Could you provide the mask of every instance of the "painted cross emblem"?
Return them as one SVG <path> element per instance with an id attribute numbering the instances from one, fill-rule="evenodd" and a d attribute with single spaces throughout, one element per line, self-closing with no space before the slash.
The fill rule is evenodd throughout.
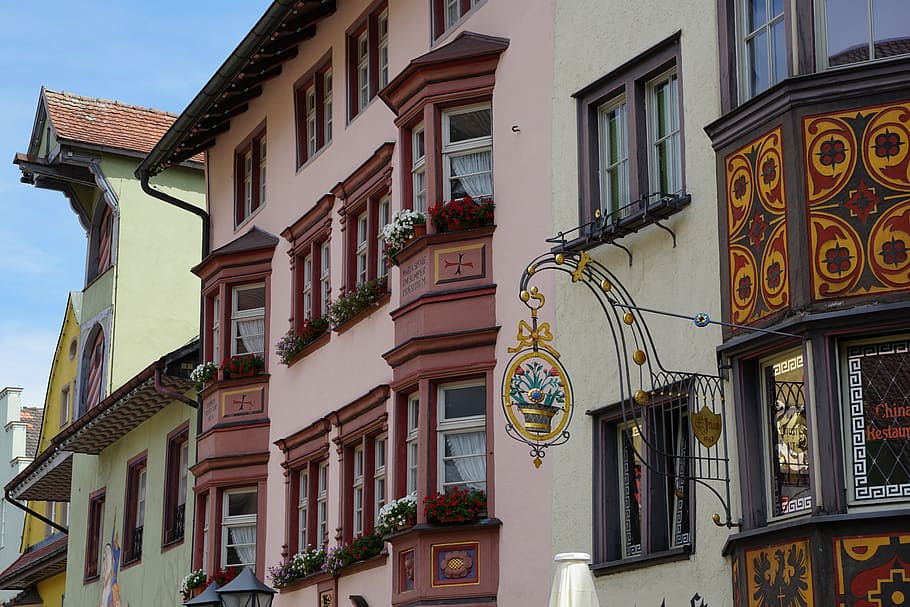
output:
<path id="1" fill-rule="evenodd" d="M 461 275 L 463 267 L 474 269 L 474 265 L 473 262 L 467 262 L 463 260 L 464 254 L 465 253 L 459 252 L 457 261 L 449 261 L 447 258 L 444 262 L 444 267 L 447 269 L 452 267 L 456 268 L 454 275 Z"/>
<path id="2" fill-rule="evenodd" d="M 252 402 L 247 399 L 246 393 L 241 394 L 239 399 L 234 399 L 232 404 L 237 405 L 237 411 L 243 411 L 246 406 L 252 407 Z"/>

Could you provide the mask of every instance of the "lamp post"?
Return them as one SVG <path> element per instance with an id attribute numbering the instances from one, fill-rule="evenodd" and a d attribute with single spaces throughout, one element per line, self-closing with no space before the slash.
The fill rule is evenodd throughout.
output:
<path id="1" fill-rule="evenodd" d="M 184 603 L 184 607 L 270 607 L 276 591 L 258 580 L 250 568 L 245 568 L 235 579 L 220 588 L 216 582 L 212 582 L 200 595 Z"/>

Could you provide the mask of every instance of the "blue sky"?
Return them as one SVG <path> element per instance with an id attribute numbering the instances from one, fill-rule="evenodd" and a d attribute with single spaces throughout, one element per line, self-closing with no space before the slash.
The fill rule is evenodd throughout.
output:
<path id="1" fill-rule="evenodd" d="M 22 386 L 24 405 L 43 405 L 50 363 L 63 317 L 68 291 L 82 289 L 86 240 L 83 231 L 63 194 L 41 190 L 19 182 L 19 170 L 11 163 L 16 151 L 26 152 L 41 86 L 180 113 L 269 6 L 269 0 L 209 0 L 138 2 L 47 0 L 38 3 L 0 2 L 0 156 L 0 362 L 0 386 Z"/>

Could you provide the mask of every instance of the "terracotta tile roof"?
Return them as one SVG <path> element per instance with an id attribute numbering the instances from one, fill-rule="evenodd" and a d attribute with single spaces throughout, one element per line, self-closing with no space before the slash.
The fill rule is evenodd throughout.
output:
<path id="1" fill-rule="evenodd" d="M 44 94 L 49 118 L 59 139 L 87 144 L 148 154 L 176 119 L 176 114 L 108 100 L 81 96 L 66 92 L 59 92 L 45 89 Z M 199 154 L 189 160 L 202 163 L 203 156 Z"/>
<path id="2" fill-rule="evenodd" d="M 35 457 L 39 440 L 43 413 L 43 408 L 33 407 L 22 407 L 20 410 L 20 420 L 26 423 L 26 455 L 31 458 Z"/>

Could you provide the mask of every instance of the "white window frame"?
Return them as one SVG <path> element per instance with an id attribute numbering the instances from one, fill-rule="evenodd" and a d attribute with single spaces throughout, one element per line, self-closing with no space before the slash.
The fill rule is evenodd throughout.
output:
<path id="1" fill-rule="evenodd" d="M 418 488 L 419 444 L 419 392 L 415 392 L 407 396 L 407 430 L 405 442 L 406 448 L 406 493 L 409 494 L 416 492 Z"/>
<path id="2" fill-rule="evenodd" d="M 369 28 L 365 28 L 363 32 L 359 34 L 355 40 L 355 45 L 357 61 L 356 63 L 357 109 L 357 113 L 363 110 L 370 101 L 369 42 Z"/>
<path id="3" fill-rule="evenodd" d="M 649 156 L 648 160 L 649 174 L 649 188 L 651 192 L 671 195 L 679 193 L 682 189 L 681 142 L 679 90 L 678 85 L 679 81 L 676 67 L 675 66 L 646 83 L 646 116 Z M 658 116 L 657 91 L 664 83 L 669 83 L 669 101 L 668 105 L 670 130 L 666 135 L 660 136 L 657 132 Z M 671 159 L 667 192 L 660 192 L 660 175 L 658 163 L 658 148 L 662 143 L 667 143 L 670 150 L 667 157 Z"/>
<path id="4" fill-rule="evenodd" d="M 359 444 L 354 447 L 352 451 L 352 466 L 353 470 L 352 489 L 352 515 L 353 521 L 352 528 L 353 536 L 356 537 L 362 534 L 364 530 L 364 497 L 365 457 L 363 445 Z"/>
<path id="5" fill-rule="evenodd" d="M 484 452 L 480 454 L 474 454 L 464 457 L 472 457 L 480 455 L 484 456 L 484 470 L 485 478 L 481 481 L 476 481 L 475 484 L 482 484 L 485 491 L 487 486 L 487 469 L 486 454 L 488 437 L 486 431 L 486 415 L 470 416 L 452 419 L 446 419 L 445 414 L 445 394 L 447 390 L 462 388 L 486 386 L 485 380 L 468 380 L 441 384 L 437 388 L 437 488 L 438 492 L 445 492 L 448 485 L 445 481 L 445 436 L 454 434 L 474 432 L 484 432 Z M 459 483 L 449 483 L 453 486 Z M 488 408 L 484 402 L 484 409 Z"/>
<path id="6" fill-rule="evenodd" d="M 382 236 L 382 228 L 389 223 L 391 219 L 390 200 L 389 196 L 385 196 L 379 200 L 377 207 L 378 228 L 377 241 L 377 278 L 382 278 L 388 274 L 388 262 Z"/>
<path id="7" fill-rule="evenodd" d="M 258 509 L 258 493 L 256 487 L 247 487 L 223 491 L 222 500 L 221 541 L 221 555 L 220 566 L 224 567 L 233 566 L 248 566 L 255 569 L 255 561 L 251 563 L 227 564 L 228 547 L 228 529 L 244 527 L 252 527 L 254 531 L 254 555 L 259 540 L 257 527 Z M 257 497 L 257 513 L 242 515 L 228 515 L 230 495 L 251 494 Z"/>
<path id="8" fill-rule="evenodd" d="M 379 522 L 379 513 L 381 509 L 386 503 L 386 483 L 387 435 L 381 435 L 374 438 L 374 458 L 373 481 L 374 488 L 373 495 L 373 522 L 374 528 Z"/>
<path id="9" fill-rule="evenodd" d="M 367 282 L 369 270 L 368 261 L 368 252 L 369 230 L 368 232 L 369 218 L 368 211 L 366 210 L 357 216 L 355 221 L 356 229 L 355 268 L 356 273 L 355 278 L 356 285 L 361 285 Z"/>
<path id="10" fill-rule="evenodd" d="M 327 545 L 328 539 L 328 462 L 321 462 L 318 467 L 317 506 L 317 546 L 323 548 Z"/>
<path id="11" fill-rule="evenodd" d="M 68 383 L 61 388 L 60 401 L 60 426 L 61 428 L 67 425 L 71 418 L 72 386 Z"/>
<path id="12" fill-rule="evenodd" d="M 427 203 L 426 199 L 427 193 L 426 159 L 425 144 L 425 129 L 422 123 L 412 129 L 411 146 L 412 165 L 411 169 L 412 179 L 412 209 L 426 214 L 427 208 Z"/>
<path id="13" fill-rule="evenodd" d="M 248 310 L 241 311 L 237 309 L 239 299 L 238 294 L 242 291 L 262 288 L 264 295 L 264 300 L 266 294 L 264 282 L 234 286 L 231 289 L 231 308 L 232 312 L 231 319 L 231 356 L 238 356 L 237 347 L 237 343 L 240 338 L 239 329 L 239 323 L 241 322 L 259 319 L 263 321 L 263 348 L 264 350 L 265 326 L 265 306 Z M 261 356 L 263 355 L 263 350 L 255 352 L 249 352 L 243 354 L 255 354 Z"/>
<path id="14" fill-rule="evenodd" d="M 244 204 L 244 219 L 249 217 L 252 213 L 253 189 L 252 179 L 253 177 L 253 157 L 252 147 L 245 151 L 243 157 L 243 165 L 244 169 L 243 180 Z"/>
<path id="15" fill-rule="evenodd" d="M 621 219 L 631 214 L 629 187 L 629 170 L 626 96 L 622 94 L 597 108 L 598 140 L 598 165 L 600 192 L 600 208 L 603 215 L 608 218 L 614 218 L 616 212 Z M 615 113 L 619 143 L 617 153 L 618 161 L 610 163 L 608 159 L 613 151 L 609 146 L 608 123 Z M 609 177 L 614 171 L 619 177 L 619 190 L 615 207 L 612 201 L 613 195 Z"/>
<path id="16" fill-rule="evenodd" d="M 452 198 L 451 189 L 452 176 L 451 157 L 486 152 L 490 153 L 490 176 L 491 192 L 486 196 L 492 196 L 493 177 L 494 171 L 492 153 L 492 106 L 489 102 L 450 109 L 443 112 L 442 117 L 442 144 L 443 192 L 446 201 Z M 457 142 L 450 142 L 450 121 L 452 116 L 484 109 L 489 109 L 491 113 L 491 129 L 489 135 Z"/>
<path id="17" fill-rule="evenodd" d="M 786 23 L 786 6 L 781 14 L 771 17 L 771 11 L 773 0 L 760 0 L 766 3 L 766 21 L 750 32 L 747 25 L 749 16 L 747 4 L 749 0 L 736 0 L 736 27 L 737 77 L 740 101 L 744 102 L 768 89 L 757 91 L 752 90 L 752 81 L 751 76 L 753 67 L 749 62 L 748 42 L 764 33 L 767 35 L 768 47 L 766 59 L 768 63 L 768 88 L 772 87 L 779 82 L 788 77 L 788 73 L 782 74 L 775 74 L 775 66 L 774 47 L 772 37 L 772 27 L 784 21 L 784 38 L 789 35 Z M 789 70 L 791 60 L 785 46 L 785 64 Z"/>
<path id="18" fill-rule="evenodd" d="M 266 185 L 266 170 L 267 148 L 267 141 L 265 135 L 262 135 L 259 139 L 259 182 L 258 186 L 259 190 L 259 195 L 258 208 L 263 207 L 266 203 L 267 198 Z"/>
<path id="19" fill-rule="evenodd" d="M 297 510 L 298 532 L 298 552 L 302 551 L 309 547 L 308 541 L 308 524 L 309 476 L 309 471 L 308 466 L 298 472 L 298 499 Z"/>
<path id="20" fill-rule="evenodd" d="M 320 245 L 320 285 L 321 309 L 323 314 L 327 314 L 329 310 L 331 298 L 331 292 L 330 271 L 331 269 L 329 244 L 327 240 Z"/>
<path id="21" fill-rule="evenodd" d="M 330 67 L 323 74 L 324 96 L 322 101 L 323 105 L 324 133 L 324 146 L 329 144 L 332 140 L 333 115 L 332 117 L 333 105 L 332 95 L 333 93 L 333 72 Z"/>
<path id="22" fill-rule="evenodd" d="M 307 159 L 313 158 L 317 150 L 317 122 L 316 99 L 316 88 L 314 82 L 304 90 L 305 122 L 306 126 L 307 146 Z"/>
<path id="23" fill-rule="evenodd" d="M 303 314 L 305 319 L 312 319 L 313 303 L 313 255 L 310 253 L 303 257 L 303 286 L 302 290 L 303 304 Z"/>
<path id="24" fill-rule="evenodd" d="M 221 316 L 221 299 L 220 295 L 213 296 L 212 317 L 212 359 L 216 364 L 220 363 L 221 358 L 220 354 L 221 350 L 220 324 Z"/>
<path id="25" fill-rule="evenodd" d="M 389 20 L 389 16 L 388 7 L 378 15 L 377 20 L 378 44 L 377 42 L 378 62 L 378 85 L 380 89 L 384 88 L 388 83 L 389 67 L 389 32 L 388 28 Z"/>

